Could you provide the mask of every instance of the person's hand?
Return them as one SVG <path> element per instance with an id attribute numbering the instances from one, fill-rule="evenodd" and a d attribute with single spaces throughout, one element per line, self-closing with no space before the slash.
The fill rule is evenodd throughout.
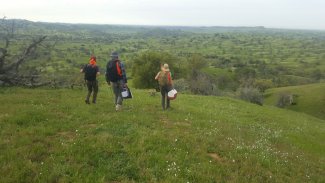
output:
<path id="1" fill-rule="evenodd" d="M 124 87 L 127 88 L 128 87 L 127 83 L 124 83 Z"/>

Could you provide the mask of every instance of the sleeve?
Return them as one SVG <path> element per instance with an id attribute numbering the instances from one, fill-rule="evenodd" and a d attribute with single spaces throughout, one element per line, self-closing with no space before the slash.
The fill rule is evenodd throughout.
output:
<path id="1" fill-rule="evenodd" d="M 127 83 L 127 78 L 125 68 L 123 63 L 121 61 L 121 65 L 119 66 L 121 66 L 122 74 L 123 82 L 126 83 Z"/>
<path id="2" fill-rule="evenodd" d="M 110 82 L 108 70 L 109 62 L 108 62 L 106 66 L 106 70 L 105 75 L 106 82 Z"/>
<path id="3" fill-rule="evenodd" d="M 83 73 L 84 73 L 87 66 L 87 64 L 86 64 L 81 68 Z"/>
<path id="4" fill-rule="evenodd" d="M 155 79 L 156 80 L 158 80 L 160 76 L 161 71 L 160 73 L 160 71 L 156 74 Z"/>

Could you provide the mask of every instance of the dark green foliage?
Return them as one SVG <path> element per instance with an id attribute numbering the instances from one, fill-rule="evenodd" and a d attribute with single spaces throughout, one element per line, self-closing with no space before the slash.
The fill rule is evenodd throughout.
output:
<path id="1" fill-rule="evenodd" d="M 157 86 L 157 81 L 153 79 L 160 70 L 160 68 L 161 64 L 168 63 L 172 73 L 175 73 L 175 69 L 174 65 L 176 65 L 177 59 L 169 54 L 165 53 L 155 52 L 150 51 L 142 53 L 141 54 L 134 58 L 133 63 L 132 74 L 134 79 L 133 82 L 135 87 L 138 88 L 156 88 Z"/>
<path id="2" fill-rule="evenodd" d="M 321 79 L 325 79 L 325 74 L 319 69 L 314 69 L 316 70 L 312 70 L 311 73 L 311 78 L 315 80 L 316 81 L 320 81 Z"/>
<path id="3" fill-rule="evenodd" d="M 243 67 L 241 68 L 237 68 L 235 71 L 236 79 L 239 81 L 244 81 L 252 79 L 255 79 L 256 77 L 256 71 L 254 69 L 247 67 Z"/>
<path id="4" fill-rule="evenodd" d="M 256 79 L 254 83 L 254 87 L 256 87 L 260 91 L 264 93 L 265 91 L 266 90 L 270 88 L 274 87 L 274 85 L 272 81 L 273 80 L 267 79 Z"/>
<path id="5" fill-rule="evenodd" d="M 190 88 L 189 83 L 188 81 L 183 78 L 183 79 L 174 80 L 173 82 L 174 86 L 175 89 L 179 92 L 184 92 L 189 91 Z"/>
<path id="6" fill-rule="evenodd" d="M 189 85 L 190 91 L 195 94 L 208 95 L 217 95 L 217 88 L 213 81 L 213 79 L 209 75 L 202 71 L 203 68 L 207 67 L 208 64 L 206 60 L 202 55 L 198 54 L 195 54 L 188 58 L 188 78 L 187 78 Z"/>

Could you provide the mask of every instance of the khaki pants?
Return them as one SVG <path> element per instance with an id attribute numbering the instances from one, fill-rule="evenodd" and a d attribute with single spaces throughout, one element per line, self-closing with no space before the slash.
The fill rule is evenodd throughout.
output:
<path id="1" fill-rule="evenodd" d="M 123 81 L 122 80 L 115 82 L 111 82 L 111 87 L 112 85 L 113 92 L 115 96 L 114 103 L 115 101 L 115 105 L 120 104 L 118 105 L 122 105 L 123 98 L 122 97 L 122 93 L 121 95 L 123 88 Z"/>

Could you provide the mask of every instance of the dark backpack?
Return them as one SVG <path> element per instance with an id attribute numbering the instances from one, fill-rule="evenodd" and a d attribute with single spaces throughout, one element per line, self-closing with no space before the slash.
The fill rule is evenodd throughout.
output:
<path id="1" fill-rule="evenodd" d="M 88 64 L 84 67 L 85 79 L 85 80 L 90 81 L 95 81 L 96 79 L 96 75 L 98 71 L 98 67 L 97 66 L 93 66 Z"/>
<path id="2" fill-rule="evenodd" d="M 118 66 L 121 71 L 120 65 L 119 65 L 117 60 L 112 60 L 107 63 L 106 74 L 106 80 L 109 81 L 113 82 L 117 82 L 117 81 L 122 79 L 122 74 L 121 76 L 118 72 L 118 68 L 117 68 Z"/>

